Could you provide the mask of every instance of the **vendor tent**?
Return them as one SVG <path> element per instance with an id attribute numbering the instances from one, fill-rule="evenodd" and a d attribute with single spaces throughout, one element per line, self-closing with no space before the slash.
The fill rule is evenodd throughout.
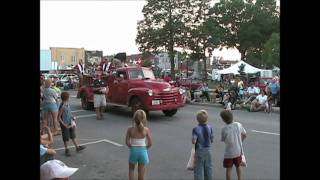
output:
<path id="1" fill-rule="evenodd" d="M 233 65 L 228 68 L 220 70 L 221 71 L 217 71 L 218 74 L 241 74 L 237 71 L 239 71 L 239 66 L 242 64 L 246 65 L 244 67 L 244 73 L 248 74 L 260 72 L 263 69 L 259 69 L 245 62 L 240 60 L 240 61 Z"/>

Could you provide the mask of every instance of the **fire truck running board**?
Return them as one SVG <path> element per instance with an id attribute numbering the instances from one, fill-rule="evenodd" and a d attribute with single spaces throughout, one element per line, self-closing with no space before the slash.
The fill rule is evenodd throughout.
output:
<path id="1" fill-rule="evenodd" d="M 108 102 L 107 103 L 106 102 L 107 106 L 116 106 L 126 108 L 128 108 L 128 106 L 126 105 L 114 103 Z"/>

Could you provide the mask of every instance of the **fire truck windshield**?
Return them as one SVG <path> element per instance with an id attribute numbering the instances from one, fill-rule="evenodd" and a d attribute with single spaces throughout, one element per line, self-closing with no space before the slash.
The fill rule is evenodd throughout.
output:
<path id="1" fill-rule="evenodd" d="M 131 70 L 127 73 L 129 73 L 129 78 L 132 79 L 155 79 L 153 72 L 153 71 L 146 69 L 139 69 L 141 70 L 136 69 L 135 70 Z"/>

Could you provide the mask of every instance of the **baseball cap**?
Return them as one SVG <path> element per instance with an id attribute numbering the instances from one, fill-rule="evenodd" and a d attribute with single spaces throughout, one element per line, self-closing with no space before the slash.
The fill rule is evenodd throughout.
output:
<path id="1" fill-rule="evenodd" d="M 43 180 L 50 180 L 56 178 L 62 178 L 69 177 L 75 173 L 78 169 L 79 168 L 71 168 L 67 166 L 62 161 L 58 160 L 50 160 L 40 166 L 40 170 L 41 178 Z"/>

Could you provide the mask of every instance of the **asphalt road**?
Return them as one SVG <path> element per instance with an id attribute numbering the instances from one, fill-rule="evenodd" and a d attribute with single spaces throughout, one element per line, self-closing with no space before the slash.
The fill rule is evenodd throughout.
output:
<path id="1" fill-rule="evenodd" d="M 101 179 L 128 179 L 128 149 L 125 145 L 125 135 L 127 128 L 132 125 L 131 115 L 129 109 L 117 108 L 111 108 L 104 114 L 105 119 L 101 121 L 96 120 L 94 111 L 81 111 L 80 100 L 75 98 L 75 92 L 71 92 L 71 102 L 74 115 L 78 117 L 77 124 L 77 139 L 80 144 L 86 144 L 87 148 L 82 152 L 76 153 L 75 148 L 71 148 L 72 157 L 65 157 L 64 154 L 63 144 L 61 136 L 56 136 L 54 147 L 58 152 L 56 158 L 64 162 L 71 167 L 78 167 L 79 169 L 70 179 L 82 179 L 86 180 Z M 203 109 L 207 110 L 209 114 L 209 124 L 213 126 L 214 134 L 214 142 L 212 150 L 213 157 L 214 179 L 225 179 L 225 170 L 222 165 L 224 149 L 224 143 L 220 141 L 221 128 L 224 124 L 218 114 L 222 109 L 218 107 L 212 107 L 187 105 L 181 109 L 172 117 L 165 117 L 162 112 L 151 112 L 148 125 L 152 132 L 154 144 L 149 151 L 150 163 L 147 170 L 146 179 L 154 180 L 167 179 L 193 179 L 193 172 L 185 170 L 192 146 L 191 141 L 191 136 L 192 128 L 198 124 L 195 118 L 195 114 L 198 110 Z M 263 180 L 280 179 L 280 118 L 279 114 L 275 113 L 268 114 L 260 112 L 256 113 L 238 110 L 233 111 L 235 121 L 242 123 L 247 132 L 247 138 L 244 143 L 244 150 L 249 167 L 243 168 L 243 179 L 258 179 Z M 233 174 L 233 179 L 236 179 L 235 168 Z"/>

